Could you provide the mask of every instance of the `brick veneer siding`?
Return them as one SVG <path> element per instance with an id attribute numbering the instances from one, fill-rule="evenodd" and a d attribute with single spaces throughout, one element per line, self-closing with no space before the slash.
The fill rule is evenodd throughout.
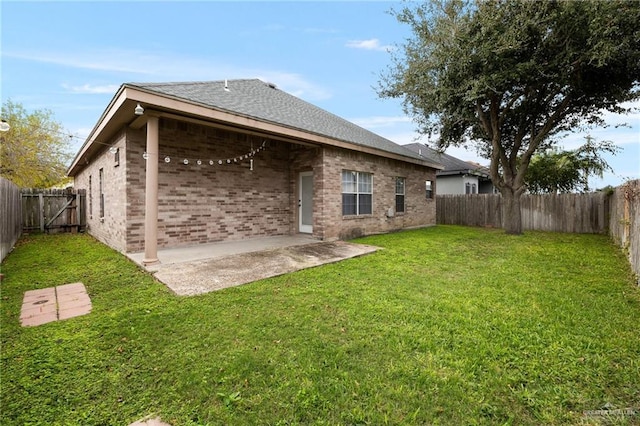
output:
<path id="1" fill-rule="evenodd" d="M 92 205 L 92 212 L 87 219 L 89 232 L 108 245 L 122 252 L 138 252 L 144 250 L 145 178 L 146 161 L 158 161 L 158 248 L 166 248 L 268 236 L 294 234 L 298 232 L 299 173 L 313 171 L 313 236 L 325 240 L 353 238 L 357 236 L 435 224 L 435 199 L 425 199 L 424 180 L 435 180 L 435 169 L 338 148 L 308 146 L 268 140 L 266 148 L 254 156 L 254 170 L 250 170 L 250 159 L 233 160 L 262 145 L 264 138 L 163 118 L 160 122 L 159 158 L 145 160 L 146 129 L 125 128 L 112 141 L 120 150 L 120 163 L 116 166 L 107 146 L 75 177 L 75 187 L 86 189 Z M 364 216 L 342 216 L 341 170 L 354 170 L 373 174 L 373 214 Z M 407 211 L 388 218 L 387 210 L 395 205 L 395 180 L 398 176 L 406 178 L 405 201 Z M 99 218 L 99 168 L 104 169 L 105 217 Z M 89 192 L 89 176 L 93 177 Z M 233 164 L 226 164 L 227 157 Z"/>
<path id="2" fill-rule="evenodd" d="M 89 233 L 99 240 L 119 251 L 126 251 L 126 214 L 127 204 L 125 188 L 126 184 L 127 155 L 126 142 L 126 134 L 123 130 L 111 142 L 112 146 L 119 149 L 119 162 L 115 163 L 115 155 L 109 152 L 108 143 L 96 156 L 79 174 L 74 177 L 74 187 L 81 189 L 85 189 L 87 194 L 86 206 L 87 210 L 87 228 Z M 100 184 L 99 171 L 102 167 L 103 171 L 104 217 L 100 218 Z M 88 184 L 91 178 L 91 185 Z"/>
<path id="3" fill-rule="evenodd" d="M 254 156 L 254 171 L 250 170 L 250 159 L 238 159 L 239 155 L 244 155 L 261 146 L 265 139 L 238 133 L 165 119 L 160 122 L 159 160 L 158 223 L 158 247 L 172 247 L 222 241 L 242 240 L 247 238 L 290 234 L 292 230 L 292 208 L 289 143 L 268 140 L 265 149 Z M 127 251 L 140 251 L 144 249 L 144 211 L 145 171 L 142 156 L 145 144 L 144 132 L 140 132 L 139 138 L 134 135 L 129 139 L 129 153 L 133 156 L 128 174 L 128 186 Z M 199 159 L 203 162 L 200 166 L 194 162 Z M 189 164 L 183 164 L 183 159 L 189 159 Z M 226 164 L 226 159 L 232 159 L 232 164 Z M 170 157 L 170 162 L 165 162 L 164 157 Z M 225 160 L 222 165 L 218 164 L 219 159 Z M 215 160 L 211 166 L 208 160 Z"/>
<path id="4" fill-rule="evenodd" d="M 323 154 L 322 199 L 322 210 L 318 219 L 322 224 L 323 239 L 347 239 L 359 236 L 393 231 L 402 229 L 436 225 L 435 199 L 426 199 L 425 184 L 426 179 L 435 182 L 435 170 L 427 167 L 342 149 L 326 148 Z M 342 216 L 342 201 L 341 174 L 343 170 L 351 170 L 373 174 L 373 206 L 371 215 Z M 395 207 L 395 187 L 396 177 L 405 177 L 405 213 L 397 213 L 391 217 L 387 216 L 388 210 Z"/>

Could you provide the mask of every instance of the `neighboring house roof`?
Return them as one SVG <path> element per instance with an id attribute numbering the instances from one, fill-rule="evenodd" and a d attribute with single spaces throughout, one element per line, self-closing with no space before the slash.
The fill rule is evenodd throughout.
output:
<path id="1" fill-rule="evenodd" d="M 102 117 L 86 143 L 95 138 L 95 134 L 107 125 L 101 123 L 116 115 L 108 110 L 121 108 L 127 99 L 144 102 L 145 94 L 158 95 L 165 99 L 177 101 L 200 107 L 286 128 L 361 147 L 389 153 L 438 169 L 442 169 L 442 165 L 370 131 L 276 88 L 274 84 L 266 83 L 258 79 L 233 80 L 198 82 L 151 83 L 127 83 L 123 84 Z M 88 148 L 84 144 L 70 168 L 71 172 L 75 171 L 80 158 Z M 173 102 L 171 108 L 172 112 L 179 112 Z"/>
<path id="2" fill-rule="evenodd" d="M 489 171 L 487 168 L 476 163 L 467 162 L 442 152 L 433 149 L 424 144 L 418 143 L 411 143 L 413 144 L 402 145 L 406 148 L 409 149 L 430 160 L 440 163 L 444 166 L 444 169 L 437 171 L 437 176 L 442 176 L 464 174 L 469 174 L 487 178 L 489 178 Z"/>

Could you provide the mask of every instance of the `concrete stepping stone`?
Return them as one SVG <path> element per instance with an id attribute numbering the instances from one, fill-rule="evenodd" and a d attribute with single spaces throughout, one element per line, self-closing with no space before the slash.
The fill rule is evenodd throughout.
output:
<path id="1" fill-rule="evenodd" d="M 162 422 L 160 418 L 155 418 L 151 419 L 143 419 L 135 422 L 129 425 L 130 426 L 172 426 L 168 424 L 163 422 Z"/>
<path id="2" fill-rule="evenodd" d="M 28 291 L 24 294 L 20 317 L 21 326 L 35 326 L 58 320 L 63 320 L 90 313 L 92 308 L 91 302 L 83 283 L 73 283 L 60 286 Z"/>

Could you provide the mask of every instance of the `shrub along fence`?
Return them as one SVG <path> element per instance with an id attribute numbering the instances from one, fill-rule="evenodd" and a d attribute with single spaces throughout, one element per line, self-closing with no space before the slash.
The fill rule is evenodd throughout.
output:
<path id="1" fill-rule="evenodd" d="M 613 193 L 598 192 L 579 194 L 567 194 L 523 195 L 521 201 L 521 209 L 523 229 L 559 232 L 580 233 L 598 233 L 607 234 L 628 253 L 632 269 L 640 277 L 640 180 L 634 180 L 616 188 Z M 473 194 L 471 195 L 438 195 L 436 205 L 436 220 L 438 224 L 449 224 L 488 227 L 502 227 L 502 197 L 498 194 Z"/>
<path id="2" fill-rule="evenodd" d="M 1 208 L 0 215 L 0 262 L 4 259 L 11 250 L 21 234 L 22 228 L 22 209 L 20 189 L 10 181 L 0 177 L 0 204 Z"/>

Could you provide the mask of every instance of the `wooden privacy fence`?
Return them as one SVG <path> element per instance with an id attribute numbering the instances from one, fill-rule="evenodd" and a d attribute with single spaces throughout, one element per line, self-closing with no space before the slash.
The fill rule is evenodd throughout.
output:
<path id="1" fill-rule="evenodd" d="M 22 228 L 26 231 L 38 230 L 42 232 L 75 232 L 83 230 L 86 226 L 85 209 L 85 190 L 74 190 L 69 188 L 64 190 L 54 189 L 25 189 L 21 190 L 22 204 Z"/>
<path id="2" fill-rule="evenodd" d="M 550 194 L 538 195 L 524 194 L 521 199 L 522 229 L 558 232 L 583 233 L 608 233 L 608 196 L 603 192 L 581 194 Z M 452 224 L 472 226 L 502 227 L 502 197 L 498 194 L 470 194 L 468 195 L 438 195 L 436 205 L 436 220 L 438 224 Z"/>
<path id="3" fill-rule="evenodd" d="M 609 234 L 617 245 L 627 252 L 628 258 L 640 286 L 640 180 L 627 182 L 627 183 L 621 186 L 617 187 L 611 197 L 609 213 L 610 214 L 609 227 Z"/>
<path id="4" fill-rule="evenodd" d="M 565 194 L 523 195 L 521 201 L 521 209 L 523 229 L 558 232 L 579 233 L 593 233 L 608 234 L 625 251 L 640 286 L 640 179 L 626 183 L 616 188 L 612 194 L 603 192 L 579 194 Z M 436 205 L 436 220 L 438 224 L 449 224 L 473 226 L 502 227 L 502 195 L 486 194 L 474 194 L 472 195 L 438 195 Z"/>
<path id="5" fill-rule="evenodd" d="M 0 261 L 2 261 L 11 250 L 21 234 L 22 229 L 22 225 L 21 221 L 22 217 L 22 210 L 20 189 L 15 185 L 9 181 L 0 177 Z"/>

